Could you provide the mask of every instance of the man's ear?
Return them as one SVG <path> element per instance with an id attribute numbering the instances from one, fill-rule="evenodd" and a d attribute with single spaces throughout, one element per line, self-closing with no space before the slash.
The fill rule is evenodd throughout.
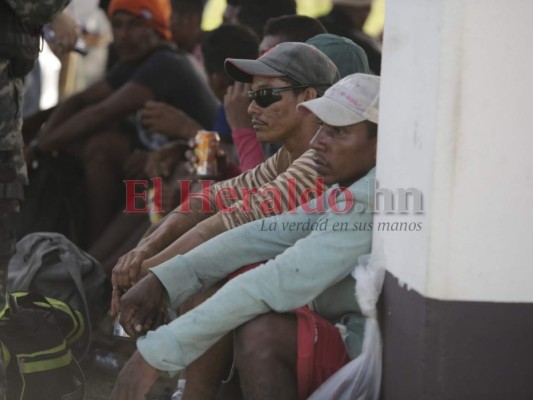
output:
<path id="1" fill-rule="evenodd" d="M 318 94 L 316 89 L 311 87 L 309 87 L 305 89 L 304 94 L 304 100 L 302 101 L 306 101 L 314 99 L 318 97 Z"/>

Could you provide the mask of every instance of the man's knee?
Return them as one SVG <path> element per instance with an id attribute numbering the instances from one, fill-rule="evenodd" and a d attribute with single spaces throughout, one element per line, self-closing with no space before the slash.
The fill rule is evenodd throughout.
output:
<path id="1" fill-rule="evenodd" d="M 255 363 L 272 359 L 281 359 L 285 358 L 289 359 L 295 351 L 296 347 L 296 323 L 294 314 L 279 314 L 271 312 L 260 316 L 242 325 L 235 331 L 234 338 L 234 344 L 235 360 L 237 367 L 243 367 L 247 363 L 252 361 Z"/>
<path id="2" fill-rule="evenodd" d="M 94 135 L 88 139 L 83 149 L 83 158 L 85 162 L 100 162 L 108 158 L 108 154 L 112 151 L 110 140 L 106 141 L 104 135 Z"/>
<path id="3" fill-rule="evenodd" d="M 123 134 L 117 129 L 111 129 L 111 128 L 100 133 L 90 136 L 86 141 L 83 147 L 83 158 L 84 162 L 92 162 L 99 163 L 103 160 L 115 161 L 118 158 L 122 159 L 129 151 L 129 140 L 127 136 Z"/>

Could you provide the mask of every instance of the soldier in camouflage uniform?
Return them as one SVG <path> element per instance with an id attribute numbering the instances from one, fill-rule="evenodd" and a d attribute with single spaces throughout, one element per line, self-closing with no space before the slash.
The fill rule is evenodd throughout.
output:
<path id="1" fill-rule="evenodd" d="M 21 114 L 23 90 L 23 78 L 31 70 L 38 55 L 40 44 L 40 34 L 42 25 L 49 22 L 68 4 L 70 0 L 0 0 L 0 308 L 5 304 L 7 264 L 15 250 L 15 222 L 23 195 L 23 185 L 27 183 L 26 168 L 23 155 L 22 122 Z M 0 399 L 5 397 L 5 376 L 4 367 L 0 357 Z"/>
<path id="2" fill-rule="evenodd" d="M 50 22 L 71 0 L 41 0 L 37 1 L 17 0 L 0 0 L 0 303 L 4 303 L 7 263 L 15 250 L 14 221 L 23 196 L 23 184 L 27 183 L 26 170 L 23 154 L 23 141 L 21 133 L 22 120 L 21 115 L 24 76 L 31 70 L 38 55 L 40 44 L 41 25 Z"/>
<path id="3" fill-rule="evenodd" d="M 23 193 L 22 184 L 26 182 L 26 170 L 22 153 L 23 144 L 21 132 L 22 121 L 20 116 L 23 90 L 22 79 L 10 77 L 9 68 L 9 61 L 0 57 L 0 298 L 0 306 L 4 305 L 7 264 L 14 251 L 15 242 L 14 231 L 14 218 L 18 212 L 19 204 Z"/>

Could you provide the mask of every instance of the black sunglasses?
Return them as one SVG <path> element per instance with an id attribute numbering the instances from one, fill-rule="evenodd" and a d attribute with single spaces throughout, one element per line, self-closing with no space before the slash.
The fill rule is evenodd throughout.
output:
<path id="1" fill-rule="evenodd" d="M 309 87 L 309 85 L 298 85 L 296 86 L 291 86 L 275 88 L 270 88 L 262 89 L 255 91 L 248 91 L 248 97 L 250 101 L 255 101 L 258 106 L 262 108 L 265 108 L 281 100 L 282 96 L 278 93 L 289 90 Z"/>

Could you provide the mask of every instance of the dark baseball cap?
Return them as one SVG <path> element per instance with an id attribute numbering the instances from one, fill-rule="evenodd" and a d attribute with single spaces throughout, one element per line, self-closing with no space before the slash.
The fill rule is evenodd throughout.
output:
<path id="1" fill-rule="evenodd" d="M 332 34 L 319 34 L 305 42 L 316 47 L 330 58 L 338 68 L 341 78 L 351 74 L 358 73 L 371 74 L 367 56 L 364 50 L 350 39 Z"/>
<path id="2" fill-rule="evenodd" d="M 238 59 L 227 58 L 225 62 L 225 69 L 227 74 L 236 81 L 250 83 L 254 76 L 267 77 L 288 77 L 303 85 L 318 87 L 322 86 L 326 88 L 330 86 L 340 79 L 340 76 L 336 66 L 327 56 L 315 47 L 310 45 L 298 42 L 284 42 L 276 46 L 256 60 Z"/>

